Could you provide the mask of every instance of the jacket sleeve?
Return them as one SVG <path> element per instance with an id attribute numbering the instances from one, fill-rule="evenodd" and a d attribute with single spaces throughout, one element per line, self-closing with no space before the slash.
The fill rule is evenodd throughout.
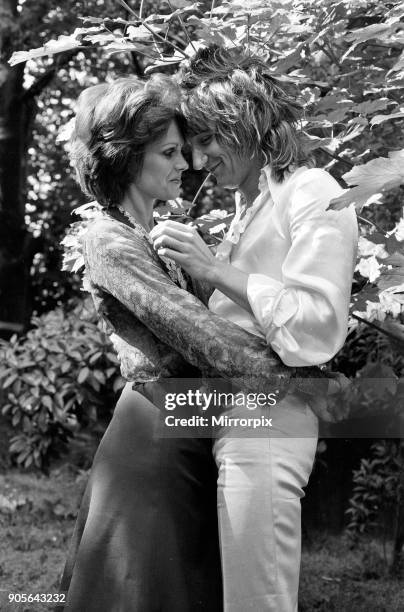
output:
<path id="1" fill-rule="evenodd" d="M 353 271 L 356 259 L 357 235 L 356 216 L 352 208 L 341 211 L 326 211 L 329 201 L 340 193 L 341 189 L 336 181 L 323 170 L 313 169 L 304 174 L 290 196 L 290 201 L 286 203 L 289 211 L 288 220 L 291 245 L 282 267 L 282 281 L 262 274 L 249 275 L 247 293 L 252 310 L 266 336 L 268 343 L 287 365 L 296 367 L 322 364 L 330 360 L 344 344 L 346 338 Z"/>

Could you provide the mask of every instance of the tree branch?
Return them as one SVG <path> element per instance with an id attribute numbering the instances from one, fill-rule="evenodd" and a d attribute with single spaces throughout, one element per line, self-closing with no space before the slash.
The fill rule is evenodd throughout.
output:
<path id="1" fill-rule="evenodd" d="M 379 332 L 383 334 L 396 341 L 399 340 L 396 335 L 370 321 L 367 320 L 357 315 L 353 314 L 351 316 L 357 320 L 375 329 Z"/>
<path id="2" fill-rule="evenodd" d="M 196 48 L 193 43 L 191 39 L 184 23 L 182 19 L 180 14 L 178 14 L 177 17 L 178 20 L 189 44 L 191 45 L 195 52 L 196 52 Z M 171 0 L 167 0 L 167 1 L 172 12 L 174 12 L 174 10 L 170 1 Z"/>
<path id="3" fill-rule="evenodd" d="M 351 169 L 355 167 L 353 163 L 348 161 L 342 157 L 338 155 L 332 153 L 325 148 L 323 147 L 319 147 L 320 150 L 325 153 L 330 157 L 346 165 Z"/>
<path id="4" fill-rule="evenodd" d="M 322 46 L 318 43 L 316 43 L 316 47 L 321 51 L 327 56 L 329 60 L 337 66 L 340 66 L 340 63 L 338 59 L 335 55 L 332 49 L 328 44 L 326 47 L 325 42 Z"/>
<path id="5" fill-rule="evenodd" d="M 135 52 L 131 52 L 131 57 L 132 61 L 135 71 L 136 75 L 143 78 L 144 74 L 140 64 L 139 60 L 136 53 Z"/>
<path id="6" fill-rule="evenodd" d="M 168 44 L 172 47 L 178 52 L 184 56 L 185 59 L 187 56 L 182 49 L 170 41 L 165 39 L 161 35 L 156 32 L 146 23 L 144 19 L 140 19 L 140 18 L 128 5 L 124 0 L 118 0 L 119 4 L 132 14 L 147 30 L 149 30 L 152 35 L 153 39 L 157 39 L 163 42 Z"/>
<path id="7" fill-rule="evenodd" d="M 379 233 L 383 234 L 387 239 L 389 235 L 389 234 L 379 226 L 375 223 L 364 217 L 360 215 L 357 215 L 358 220 L 359 220 L 371 226 L 376 229 Z"/>

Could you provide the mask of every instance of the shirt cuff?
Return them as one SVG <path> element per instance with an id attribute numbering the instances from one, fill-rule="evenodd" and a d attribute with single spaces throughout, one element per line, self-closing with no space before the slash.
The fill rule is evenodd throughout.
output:
<path id="1" fill-rule="evenodd" d="M 281 327 L 296 313 L 298 306 L 297 297 L 292 289 L 287 290 L 282 282 L 262 274 L 250 274 L 247 283 L 247 297 L 255 318 L 268 339 L 271 331 L 275 327 Z"/>

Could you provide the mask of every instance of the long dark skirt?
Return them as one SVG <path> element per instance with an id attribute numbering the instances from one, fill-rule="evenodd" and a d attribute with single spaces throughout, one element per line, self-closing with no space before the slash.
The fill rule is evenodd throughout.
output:
<path id="1" fill-rule="evenodd" d="M 64 612 L 222 612 L 220 557 L 218 540 L 216 499 L 217 471 L 212 455 L 211 439 L 198 438 L 163 438 L 159 436 L 160 410 L 128 384 L 121 395 L 110 424 L 98 448 L 80 509 L 60 589 L 68 592 Z"/>

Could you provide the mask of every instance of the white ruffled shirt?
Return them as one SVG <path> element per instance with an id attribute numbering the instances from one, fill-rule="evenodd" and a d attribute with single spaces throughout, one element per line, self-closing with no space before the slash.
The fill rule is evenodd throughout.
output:
<path id="1" fill-rule="evenodd" d="M 217 256 L 248 274 L 247 294 L 253 315 L 218 290 L 214 291 L 209 301 L 209 308 L 217 314 L 264 338 L 287 366 L 320 365 L 330 360 L 343 346 L 347 334 L 352 278 L 356 261 L 358 234 L 356 215 L 353 205 L 340 211 L 326 211 L 329 201 L 344 191 L 331 175 L 322 169 L 302 167 L 287 175 L 281 184 L 271 177 L 270 169 L 267 165 L 262 171 L 260 181 L 260 193 L 250 208 L 243 212 L 239 193 L 236 202 L 236 213 L 224 242 L 218 249 Z"/>

